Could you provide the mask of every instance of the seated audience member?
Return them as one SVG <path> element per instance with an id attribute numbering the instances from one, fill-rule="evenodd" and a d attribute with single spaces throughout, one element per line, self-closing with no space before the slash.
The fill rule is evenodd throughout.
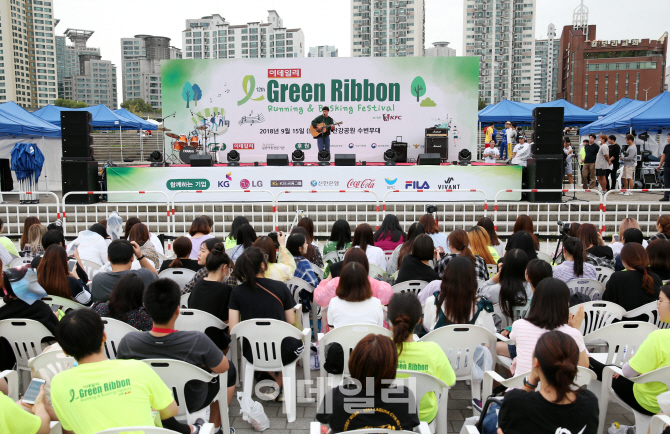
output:
<path id="1" fill-rule="evenodd" d="M 191 292 L 194 286 L 198 281 L 207 276 L 206 262 L 209 254 L 216 244 L 223 242 L 216 238 L 210 238 L 201 244 L 198 255 L 198 265 L 202 267 L 198 270 L 194 276 L 185 286 L 181 291 L 182 295 Z M 237 282 L 231 274 L 230 281 L 226 283 L 232 286 L 237 284 Z"/>
<path id="2" fill-rule="evenodd" d="M 405 256 L 397 276 L 395 284 L 411 280 L 419 280 L 427 282 L 431 282 L 435 280 L 439 280 L 439 275 L 428 263 L 435 258 L 436 252 L 434 247 L 432 238 L 424 233 L 415 238 L 412 244 L 412 253 Z"/>
<path id="3" fill-rule="evenodd" d="M 109 317 L 124 322 L 141 331 L 149 331 L 152 326 L 152 320 L 144 308 L 142 302 L 143 293 L 145 288 L 145 284 L 141 277 L 133 273 L 129 273 L 120 278 L 115 285 L 109 297 L 109 302 L 97 302 L 93 304 L 92 309 L 102 317 Z"/>
<path id="4" fill-rule="evenodd" d="M 395 430 L 411 430 L 419 424 L 414 397 L 407 386 L 392 388 L 391 383 L 396 377 L 398 362 L 397 351 L 393 342 L 390 338 L 381 335 L 369 334 L 356 345 L 351 354 L 348 363 L 350 373 L 356 384 L 333 388 L 327 392 L 318 410 L 316 417 L 319 422 L 329 425 L 332 431 L 338 433 L 347 430 L 354 430 L 362 428 L 389 428 Z M 373 390 L 365 389 L 371 385 Z"/>
<path id="5" fill-rule="evenodd" d="M 469 247 L 469 239 L 467 233 L 461 229 L 456 229 L 450 233 L 448 239 L 448 247 L 451 253 L 447 253 L 445 256 L 438 260 L 434 268 L 441 277 L 448 263 L 457 256 L 467 257 L 473 264 L 476 274 L 476 278 L 480 280 L 488 280 L 488 270 L 485 261 L 479 256 L 473 254 Z"/>
<path id="6" fill-rule="evenodd" d="M 4 247 L 10 255 L 14 258 L 18 258 L 19 254 L 13 242 L 7 237 L 2 236 L 4 237 L 0 237 L 0 246 Z M 0 218 L 0 233 L 4 232 L 4 221 Z"/>
<path id="7" fill-rule="evenodd" d="M 167 260 L 163 262 L 160 268 L 160 272 L 161 272 L 169 268 L 185 268 L 197 272 L 203 267 L 198 263 L 198 259 L 191 259 L 190 255 L 192 248 L 191 240 L 188 237 L 182 236 L 175 240 L 172 247 L 176 257 L 173 261 Z"/>
<path id="8" fill-rule="evenodd" d="M 441 247 L 443 251 L 448 252 L 449 248 L 447 240 L 447 236 L 443 233 L 439 232 L 439 228 L 432 214 L 425 214 L 419 219 L 419 223 L 424 227 L 424 232 L 432 238 L 435 246 L 439 250 Z"/>
<path id="9" fill-rule="evenodd" d="M 256 240 L 258 238 L 254 229 L 249 225 L 245 224 L 240 227 L 237 233 L 237 245 L 235 246 L 227 252 L 230 258 L 234 261 L 241 255 L 244 250 L 252 246 Z"/>
<path id="10" fill-rule="evenodd" d="M 90 261 L 101 266 L 105 264 L 108 260 L 107 255 L 107 251 L 108 245 L 103 237 L 94 228 L 99 223 L 95 223 L 90 229 L 79 232 L 78 237 L 67 245 L 67 250 L 70 255 L 73 255 L 75 248 L 79 253 L 79 257 L 83 260 Z"/>
<path id="11" fill-rule="evenodd" d="M 304 256 L 308 251 L 309 247 L 309 243 L 304 235 L 300 233 L 295 233 L 293 231 L 286 241 L 286 247 L 289 253 L 293 256 L 296 266 L 295 272 L 293 277 L 299 278 L 305 281 L 315 288 L 318 285 L 319 281 L 312 268 L 311 262 L 307 260 Z"/>
<path id="12" fill-rule="evenodd" d="M 574 339 L 561 331 L 555 330 L 543 334 L 538 340 L 533 352 L 531 370 L 525 379 L 523 387 L 508 391 L 499 412 L 498 419 L 499 432 L 510 434 L 549 432 L 594 434 L 598 431 L 599 416 L 598 398 L 589 390 L 579 388 L 574 382 L 577 375 L 580 350 Z"/>
<path id="13" fill-rule="evenodd" d="M 200 247 L 201 244 L 208 239 L 213 238 L 210 234 L 211 228 L 207 221 L 204 217 L 196 217 L 193 221 L 189 230 L 189 234 L 191 238 L 192 248 L 190 255 L 191 260 L 197 258 Z"/>
<path id="14" fill-rule="evenodd" d="M 183 361 L 217 374 L 228 371 L 228 400 L 232 399 L 235 382 L 235 371 L 221 350 L 201 331 L 179 331 L 175 329 L 175 323 L 179 315 L 180 307 L 180 291 L 177 283 L 169 279 L 159 279 L 147 286 L 143 296 L 143 303 L 153 322 L 153 328 L 147 332 L 132 332 L 125 335 L 118 345 L 117 359 L 156 359 L 165 358 Z M 220 383 L 215 379 L 208 383 L 193 380 L 187 384 L 184 392 L 187 409 L 191 414 L 210 405 L 210 422 L 219 428 L 221 424 L 218 401 L 212 404 L 211 400 L 219 393 Z M 189 427 L 182 424 L 173 419 L 163 420 L 163 427 L 188 434 Z"/>
<path id="15" fill-rule="evenodd" d="M 39 283 L 49 295 L 56 296 L 76 301 L 85 306 L 89 306 L 92 304 L 91 295 L 86 287 L 84 282 L 80 280 L 75 270 L 71 271 L 69 269 L 67 253 L 64 248 L 58 245 L 51 245 L 46 250 L 36 271 Z"/>
<path id="16" fill-rule="evenodd" d="M 629 228 L 624 232 L 623 237 L 623 241 L 624 245 L 628 243 L 636 243 L 642 245 L 643 241 L 643 236 L 642 232 L 638 229 L 634 228 Z M 620 253 L 615 255 L 615 271 L 623 271 L 624 267 L 621 259 Z"/>
<path id="17" fill-rule="evenodd" d="M 178 414 L 178 408 L 171 391 L 149 365 L 141 361 L 135 360 L 107 360 L 103 343 L 106 338 L 103 323 L 99 315 L 88 309 L 70 310 L 59 323 L 56 332 L 57 340 L 64 352 L 75 359 L 79 365 L 74 369 L 65 370 L 55 375 L 51 381 L 51 399 L 54 410 L 64 429 L 79 434 L 93 434 L 110 428 L 134 426 L 154 426 L 155 418 L 152 409 L 156 409 L 164 423 Z M 111 385 L 114 385 L 114 393 L 104 393 Z M 196 427 L 195 433 L 199 431 L 200 422 Z"/>
<path id="18" fill-rule="evenodd" d="M 24 221 L 24 227 L 23 225 L 22 235 L 19 242 L 20 248 L 23 251 L 26 243 L 28 243 L 28 233 L 31 226 L 37 224 L 41 224 L 41 223 L 38 217 L 30 216 L 32 217 L 27 217 Z"/>
<path id="19" fill-rule="evenodd" d="M 94 301 L 108 301 L 110 295 L 117 281 L 123 276 L 129 273 L 134 273 L 140 276 L 146 285 L 157 279 L 158 277 L 152 263 L 142 254 L 139 246 L 126 240 L 115 240 L 108 246 L 108 257 L 111 264 L 112 272 L 101 272 L 95 275 L 92 281 L 91 292 Z M 131 270 L 131 266 L 135 257 L 142 268 L 135 270 Z"/>
<path id="20" fill-rule="evenodd" d="M 56 245 L 66 248 L 64 236 L 62 230 L 57 230 L 53 229 L 47 231 L 42 237 L 42 245 L 45 251 L 52 245 Z M 77 247 L 76 249 L 72 249 L 74 254 L 68 257 L 68 270 L 74 267 L 78 278 L 85 282 L 89 281 L 88 275 L 86 274 L 79 255 L 79 250 Z M 37 270 L 43 256 L 38 256 L 32 259 L 31 265 L 33 269 Z"/>
<path id="21" fill-rule="evenodd" d="M 636 411 L 644 415 L 651 416 L 660 412 L 657 396 L 669 390 L 663 383 L 655 382 L 636 384 L 629 379 L 670 365 L 670 329 L 660 329 L 649 334 L 632 357 L 622 368 L 623 375 L 619 376 L 615 374 L 612 383 L 612 388 L 618 397 Z M 657 303 L 658 314 L 661 321 L 665 323 L 670 323 L 670 285 L 663 285 Z M 602 372 L 604 365 L 591 358 L 590 368 L 597 374 L 598 380 L 602 380 Z"/>
<path id="22" fill-rule="evenodd" d="M 515 341 L 515 345 L 509 345 L 505 342 L 497 342 L 497 354 L 514 359 L 511 369 L 512 375 L 520 375 L 525 374 L 531 370 L 533 356 L 538 339 L 544 334 L 552 330 L 557 330 L 571 336 L 577 344 L 579 349 L 579 366 L 589 367 L 588 357 L 580 327 L 584 317 L 583 308 L 580 308 L 577 314 L 573 316 L 569 313 L 570 292 L 566 283 L 554 278 L 545 278 L 536 287 L 527 317 L 513 322 L 510 338 Z"/>
<path id="23" fill-rule="evenodd" d="M 309 262 L 313 263 L 322 269 L 324 266 L 323 259 L 320 250 L 318 246 L 315 242 L 314 235 L 314 224 L 311 218 L 307 217 L 302 217 L 299 221 L 295 229 L 302 228 L 305 232 L 302 234 L 307 238 L 309 247 L 307 254 L 304 257 L 308 259 Z"/>
<path id="24" fill-rule="evenodd" d="M 484 228 L 479 226 L 474 226 L 467 232 L 469 241 L 469 246 L 474 255 L 480 256 L 486 264 L 497 264 L 500 257 L 495 249 L 490 246 L 490 239 L 488 234 Z"/>
<path id="25" fill-rule="evenodd" d="M 533 293 L 530 283 L 526 281 L 525 274 L 528 263 L 528 259 L 525 253 L 519 249 L 508 250 L 503 261 L 498 265 L 499 271 L 478 290 L 478 295 L 487 299 L 495 304 L 499 302 L 502 313 L 509 318 L 514 318 L 513 312 L 513 308 L 517 306 L 526 306 L 532 297 Z"/>
<path id="26" fill-rule="evenodd" d="M 539 239 L 534 231 L 534 227 L 533 222 L 531 217 L 527 215 L 519 215 L 516 220 L 513 229 L 513 234 L 522 231 L 529 232 L 532 236 L 535 250 L 538 251 L 539 249 Z"/>
<path id="27" fill-rule="evenodd" d="M 420 235 L 425 233 L 423 227 L 420 223 L 414 222 L 408 229 L 406 241 L 395 248 L 391 256 L 387 262 L 387 266 L 386 270 L 388 275 L 394 275 L 399 269 L 405 256 L 411 252 L 414 239 Z"/>
<path id="28" fill-rule="evenodd" d="M 649 238 L 649 243 L 657 239 L 663 239 L 667 240 L 670 239 L 670 215 L 666 215 L 659 216 L 656 222 L 656 226 L 658 233 L 654 235 Z"/>
<path id="29" fill-rule="evenodd" d="M 398 219 L 394 214 L 387 214 L 384 219 L 379 229 L 375 232 L 374 237 L 375 246 L 379 247 L 384 251 L 393 251 L 395 248 L 403 243 L 407 237 L 406 235 L 400 226 Z"/>
<path id="30" fill-rule="evenodd" d="M 605 246 L 602 237 L 595 226 L 589 223 L 583 223 L 580 227 L 577 234 L 579 239 L 581 240 L 587 254 L 586 261 L 595 266 L 603 266 L 609 268 L 614 269 L 614 258 L 612 250 L 609 246 Z"/>
<path id="31" fill-rule="evenodd" d="M 648 303 L 658 300 L 659 294 L 659 290 L 662 285 L 661 279 L 655 274 L 649 271 L 647 267 L 649 260 L 645 250 L 639 243 L 626 243 L 621 252 L 621 259 L 626 270 L 613 273 L 607 282 L 605 291 L 600 298 L 604 301 L 610 301 L 618 304 L 628 311 L 632 310 Z"/>
<path id="32" fill-rule="evenodd" d="M 377 266 L 385 270 L 386 268 L 386 258 L 383 250 L 374 245 L 373 232 L 371 227 L 366 222 L 357 226 L 354 232 L 354 235 L 352 243 L 352 247 L 358 247 L 367 254 L 369 263 Z"/>
<path id="33" fill-rule="evenodd" d="M 495 230 L 495 226 L 493 222 L 489 217 L 483 217 L 478 220 L 477 225 L 485 229 L 489 236 L 490 242 L 489 251 L 494 250 L 500 258 L 504 254 L 504 250 L 503 245 L 500 241 Z M 493 252 L 490 253 L 493 255 Z"/>
<path id="34" fill-rule="evenodd" d="M 279 246 L 278 252 L 273 240 L 268 236 L 260 237 L 255 241 L 253 246 L 258 248 L 263 252 L 266 257 L 267 267 L 265 274 L 265 278 L 286 282 L 292 278 L 296 269 L 296 265 L 293 257 L 285 247 L 286 237 L 282 231 L 277 234 Z M 279 258 L 281 262 L 277 262 Z"/>
<path id="35" fill-rule="evenodd" d="M 456 378 L 449 361 L 441 347 L 436 342 L 420 342 L 414 340 L 414 330 L 421 320 L 422 314 L 422 308 L 417 296 L 410 292 L 394 294 L 388 306 L 388 318 L 392 325 L 393 339 L 398 351 L 398 369 L 411 370 L 426 373 L 440 379 L 449 386 L 454 385 Z M 436 395 L 432 392 L 422 396 L 419 414 L 419 421 L 432 422 L 436 415 L 438 410 Z"/>
<path id="36" fill-rule="evenodd" d="M 113 235 L 112 239 L 123 239 L 128 240 L 129 238 L 130 232 L 133 226 L 139 223 L 142 223 L 140 219 L 136 217 L 130 217 L 126 222 L 124 229 L 124 233 L 123 237 L 117 238 Z M 150 232 L 149 239 L 152 243 L 156 249 L 159 254 L 164 255 L 164 249 L 162 244 L 159 239 L 155 234 Z M 104 233 L 100 235 L 104 237 Z"/>
<path id="37" fill-rule="evenodd" d="M 336 296 L 330 301 L 327 315 L 329 326 L 335 328 L 352 324 L 369 324 L 383 326 L 384 320 L 384 314 L 380 300 L 373 297 L 367 273 L 364 266 L 356 262 L 350 262 L 342 270 L 336 292 Z"/>
<path id="38" fill-rule="evenodd" d="M 234 219 L 231 225 L 231 229 L 228 236 L 225 239 L 225 248 L 227 251 L 231 249 L 237 245 L 237 233 L 240 227 L 245 224 L 250 224 L 247 218 L 243 216 L 238 216 L 234 218 Z"/>
<path id="39" fill-rule="evenodd" d="M 33 257 L 44 254 L 44 250 L 41 244 L 41 239 L 46 231 L 46 227 L 40 224 L 32 225 L 28 231 L 27 243 L 23 247 L 24 257 Z"/>
<path id="40" fill-rule="evenodd" d="M 542 280 L 549 277 L 553 277 L 553 271 L 552 266 L 545 261 L 537 258 L 528 262 L 526 269 L 525 277 L 527 282 L 530 283 L 533 294 L 535 291 L 535 289 Z"/>
<path id="41" fill-rule="evenodd" d="M 649 260 L 649 266 L 648 271 L 658 275 L 661 280 L 665 281 L 670 279 L 670 240 L 654 240 L 648 245 L 646 249 Z"/>
<path id="42" fill-rule="evenodd" d="M 52 419 L 53 409 L 45 396 L 44 385 L 42 385 L 39 393 L 35 399 L 34 404 L 20 403 L 15 403 L 0 390 L 0 432 L 7 433 L 48 434 L 51 432 L 50 423 Z"/>
<path id="43" fill-rule="evenodd" d="M 624 237 L 623 235 L 626 230 L 632 228 L 636 229 L 641 230 L 641 229 L 637 221 L 634 218 L 628 217 L 623 219 L 619 226 L 618 237 L 619 235 L 619 241 L 614 241 L 608 246 L 612 249 L 614 256 L 619 255 L 624 244 L 623 241 Z M 647 242 L 645 239 L 643 242 L 643 247 L 647 248 Z"/>
<path id="44" fill-rule="evenodd" d="M 505 252 L 515 249 L 519 249 L 523 251 L 527 256 L 529 261 L 533 259 L 537 258 L 537 252 L 535 248 L 534 239 L 532 234 L 528 232 L 524 231 L 520 231 L 513 234 L 509 239 L 505 246 Z"/>
<path id="45" fill-rule="evenodd" d="M 580 278 L 597 279 L 597 272 L 594 266 L 584 261 L 584 250 L 582 242 L 578 238 L 568 237 L 563 241 L 563 252 L 564 262 L 553 268 L 553 277 L 562 281 L 567 282 L 573 279 Z"/>
<path id="46" fill-rule="evenodd" d="M 467 257 L 455 257 L 449 263 L 444 271 L 441 281 L 434 281 L 425 287 L 419 294 L 419 299 L 424 305 L 423 312 L 424 316 L 423 326 L 426 331 L 431 331 L 447 325 L 458 324 L 474 324 L 475 319 L 477 296 L 477 281 L 472 263 Z"/>
<path id="47" fill-rule="evenodd" d="M 295 234 L 299 234 L 303 236 L 307 241 L 307 250 L 304 255 L 301 255 L 304 259 L 320 268 L 324 266 L 323 259 L 318 246 L 314 243 L 309 243 L 309 238 L 308 231 L 304 227 L 300 226 L 296 226 L 292 228 L 290 235 Z"/>
<path id="48" fill-rule="evenodd" d="M 324 246 L 323 253 L 324 256 L 333 251 L 346 250 L 351 247 L 351 243 L 352 239 L 351 234 L 351 229 L 349 223 L 345 220 L 339 218 L 333 225 L 328 243 Z"/>
<path id="49" fill-rule="evenodd" d="M 319 306 L 324 307 L 328 306 L 331 300 L 336 296 L 337 288 L 339 284 L 340 277 L 335 277 L 329 276 L 328 278 L 321 281 L 314 292 L 314 300 Z M 391 285 L 386 282 L 379 281 L 368 276 L 368 280 L 372 291 L 372 296 L 380 300 L 382 305 L 387 305 L 393 293 Z M 358 248 L 350 248 L 347 252 L 342 263 L 342 268 L 352 262 L 356 262 L 361 263 L 369 275 L 369 266 L 368 259 L 364 251 Z"/>
<path id="50" fill-rule="evenodd" d="M 132 227 L 128 237 L 128 241 L 137 243 L 140 247 L 142 255 L 152 262 L 154 269 L 159 270 L 161 261 L 155 247 L 149 238 L 149 234 L 148 227 L 142 223 L 138 223 Z"/>

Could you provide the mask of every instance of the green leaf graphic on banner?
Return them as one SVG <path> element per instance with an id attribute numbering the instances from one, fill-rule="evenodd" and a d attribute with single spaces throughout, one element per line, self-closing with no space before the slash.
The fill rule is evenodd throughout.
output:
<path id="1" fill-rule="evenodd" d="M 209 180 L 205 179 L 169 179 L 166 184 L 168 190 L 205 190 L 209 189 L 210 185 Z"/>
<path id="2" fill-rule="evenodd" d="M 250 99 L 256 101 L 260 101 L 265 99 L 264 94 L 257 98 L 251 98 L 255 90 L 255 79 L 253 75 L 246 75 L 243 80 L 242 86 L 244 91 L 246 95 L 243 99 L 237 102 L 238 107 L 239 106 L 245 103 Z"/>

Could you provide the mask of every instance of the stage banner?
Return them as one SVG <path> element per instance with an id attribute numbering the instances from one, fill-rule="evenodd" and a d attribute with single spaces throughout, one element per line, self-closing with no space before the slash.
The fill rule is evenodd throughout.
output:
<path id="1" fill-rule="evenodd" d="M 321 112 L 322 106 L 330 106 L 330 116 L 336 122 L 343 122 L 331 134 L 331 155 L 342 153 L 356 154 L 356 161 L 383 161 L 383 154 L 395 140 L 408 143 L 408 158 L 413 159 L 425 151 L 425 129 L 437 125 L 448 128 L 448 160 L 455 161 L 460 150 L 467 149 L 476 156 L 476 141 L 479 61 L 477 57 L 415 57 L 399 58 L 377 57 L 373 58 L 283 58 L 257 59 L 165 60 L 161 62 L 162 82 L 162 112 L 165 117 L 165 127 L 178 136 L 185 135 L 190 146 L 202 149 L 207 142 L 207 151 L 226 163 L 226 154 L 232 150 L 238 151 L 242 162 L 266 161 L 266 154 L 290 154 L 298 148 L 306 153 L 305 161 L 317 162 L 317 142 L 310 132 L 310 124 Z M 166 137 L 168 153 L 180 156 L 170 139 Z"/>
<path id="2" fill-rule="evenodd" d="M 399 193 L 390 193 L 386 200 L 390 202 L 441 202 L 480 201 L 484 198 L 480 193 L 468 192 L 433 192 L 417 193 L 417 190 L 443 190 L 476 189 L 483 190 L 490 203 L 498 191 L 508 189 L 521 189 L 522 167 L 506 165 L 474 165 L 465 166 L 353 166 L 257 167 L 251 166 L 229 167 L 109 167 L 106 172 L 108 191 L 165 191 L 171 199 L 177 191 L 193 191 L 193 193 L 181 193 L 174 197 L 176 202 L 268 202 L 272 200 L 269 194 L 245 194 L 241 190 L 260 191 L 269 191 L 275 196 L 282 191 L 305 191 L 280 196 L 280 202 L 374 202 L 374 196 L 368 193 L 308 193 L 313 190 L 373 190 L 381 202 L 387 190 L 399 190 Z M 146 202 L 159 199 L 157 195 L 125 194 L 108 195 L 109 202 Z M 503 201 L 520 201 L 520 193 L 502 193 L 499 199 Z M 195 191 L 214 191 L 222 193 L 199 194 Z"/>

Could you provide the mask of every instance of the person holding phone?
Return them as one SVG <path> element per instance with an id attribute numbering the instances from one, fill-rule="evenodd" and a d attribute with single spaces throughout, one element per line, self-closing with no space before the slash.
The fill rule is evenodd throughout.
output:
<path id="1" fill-rule="evenodd" d="M 50 424 L 51 420 L 57 420 L 50 404 L 45 398 L 44 385 L 45 380 L 37 379 L 33 379 L 30 384 L 22 401 L 18 403 L 14 403 L 12 399 L 0 392 L 0 431 L 4 433 L 46 434 L 50 433 Z"/>
<path id="2" fill-rule="evenodd" d="M 67 254 L 64 248 L 59 245 L 51 245 L 46 250 L 37 269 L 38 282 L 45 290 L 47 294 L 73 300 L 85 306 L 90 306 L 92 303 L 91 294 L 86 288 L 85 284 L 79 277 L 74 269 L 76 262 L 68 262 Z"/>

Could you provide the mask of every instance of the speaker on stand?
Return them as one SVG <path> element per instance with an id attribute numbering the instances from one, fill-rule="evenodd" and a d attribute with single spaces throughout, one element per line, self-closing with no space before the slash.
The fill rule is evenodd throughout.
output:
<path id="1" fill-rule="evenodd" d="M 564 117 L 564 107 L 535 107 L 532 113 L 534 118 L 533 125 L 533 143 L 531 149 L 533 158 L 527 160 L 527 166 L 525 170 L 524 188 L 531 189 L 554 189 L 559 190 L 563 189 L 564 163 L 562 144 Z M 527 197 L 528 202 L 542 202 L 546 203 L 561 202 L 562 192 L 528 192 Z"/>
<path id="2" fill-rule="evenodd" d="M 63 110 L 61 114 L 62 154 L 61 166 L 62 170 L 62 195 L 74 191 L 98 191 L 98 167 L 92 155 L 92 114 L 87 111 L 75 111 Z M 97 203 L 99 199 L 98 195 L 88 194 L 82 194 L 68 196 L 68 203 L 82 203 L 86 204 Z"/>

